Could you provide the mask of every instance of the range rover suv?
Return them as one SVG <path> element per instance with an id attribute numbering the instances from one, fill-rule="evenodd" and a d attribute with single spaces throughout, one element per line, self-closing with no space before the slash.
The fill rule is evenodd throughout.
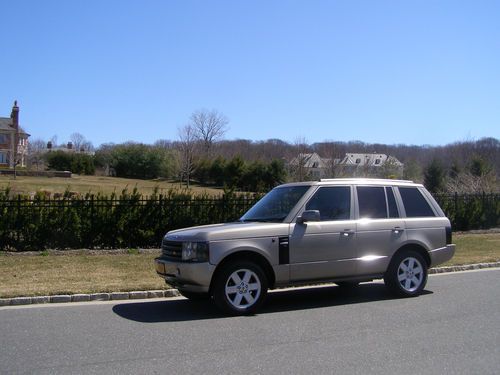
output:
<path id="1" fill-rule="evenodd" d="M 182 295 L 190 299 L 211 298 L 217 306 L 232 314 L 253 314 L 264 302 L 268 289 L 286 286 L 333 282 L 342 287 L 351 287 L 363 282 L 383 278 L 390 291 L 399 296 L 415 296 L 421 293 L 427 282 L 428 268 L 446 262 L 454 256 L 455 248 L 452 239 L 450 222 L 432 196 L 422 185 L 407 181 L 371 179 L 331 179 L 318 181 L 284 184 L 270 191 L 236 222 L 195 227 L 167 232 L 162 242 L 162 255 L 155 260 L 156 271 L 169 284 L 176 287 Z"/>

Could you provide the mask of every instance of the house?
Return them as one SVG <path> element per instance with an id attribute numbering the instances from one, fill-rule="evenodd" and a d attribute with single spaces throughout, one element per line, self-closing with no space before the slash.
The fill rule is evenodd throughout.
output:
<path id="1" fill-rule="evenodd" d="M 299 171 L 299 179 L 309 175 L 313 179 L 319 179 L 324 177 L 327 172 L 329 164 L 331 159 L 321 158 L 318 154 L 314 152 L 315 153 L 301 153 L 296 157 L 291 160 L 289 164 L 290 168 L 294 170 Z"/>
<path id="2" fill-rule="evenodd" d="M 385 154 L 375 153 L 367 154 L 369 153 L 346 153 L 343 159 L 335 163 L 338 167 L 343 169 L 344 172 L 350 172 L 355 175 L 360 173 L 365 174 L 377 174 L 377 172 L 383 169 L 390 170 L 396 175 L 402 175 L 404 164 L 400 162 L 397 158 Z"/>
<path id="3" fill-rule="evenodd" d="M 352 153 L 346 153 L 343 159 L 336 159 L 322 158 L 316 153 L 302 153 L 290 161 L 289 166 L 290 170 L 299 181 L 305 178 L 319 179 L 327 177 L 342 176 L 357 177 L 378 176 L 385 177 L 393 175 L 398 176 L 402 175 L 404 165 L 395 157 L 377 153 L 370 154 Z"/>
<path id="4" fill-rule="evenodd" d="M 52 141 L 48 141 L 45 149 L 44 152 L 52 152 L 59 151 L 67 153 L 85 154 L 89 155 L 93 155 L 96 153 L 92 151 L 87 149 L 83 146 L 78 147 L 74 147 L 73 143 L 70 141 L 66 143 L 68 144 L 56 146 L 53 145 Z"/>
<path id="5" fill-rule="evenodd" d="M 13 169 L 15 166 L 26 167 L 27 163 L 28 149 L 28 135 L 19 124 L 19 108 L 15 100 L 10 117 L 0 117 L 0 168 L 8 168 Z"/>

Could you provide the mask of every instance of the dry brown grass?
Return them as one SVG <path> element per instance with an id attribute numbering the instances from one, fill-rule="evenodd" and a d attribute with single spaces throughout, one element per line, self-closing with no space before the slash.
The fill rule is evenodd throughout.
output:
<path id="1" fill-rule="evenodd" d="M 53 193 L 57 192 L 62 193 L 67 190 L 84 194 L 89 192 L 94 194 L 101 193 L 110 194 L 113 192 L 120 194 L 122 190 L 126 188 L 130 191 L 136 187 L 143 195 L 151 195 L 156 188 L 161 193 L 166 193 L 169 189 L 180 190 L 184 189 L 184 186 L 170 181 L 129 179 L 113 177 L 95 176 L 75 176 L 71 178 L 50 177 L 39 177 L 19 176 L 15 179 L 11 176 L 0 176 L 0 189 L 5 189 L 8 185 L 13 193 L 32 194 L 38 191 L 47 191 Z M 210 188 L 192 185 L 190 191 L 196 194 L 201 194 L 218 195 L 222 193 L 221 189 Z"/>
<path id="2" fill-rule="evenodd" d="M 160 251 L 146 254 L 125 254 L 111 255 L 107 254 L 91 255 L 0 255 L 0 297 L 27 296 L 66 294 L 140 290 L 165 289 L 167 284 L 155 274 L 153 260 Z"/>
<path id="3" fill-rule="evenodd" d="M 469 234 L 455 234 L 453 237 L 453 242 L 457 245 L 455 256 L 448 262 L 444 265 L 458 265 L 478 263 L 500 261 L 500 233 L 473 234 Z"/>
<path id="4" fill-rule="evenodd" d="M 35 255 L 0 255 L 0 297 L 27 296 L 84 293 L 161 289 L 166 288 L 165 281 L 156 275 L 152 259 L 159 255 L 159 251 L 135 254 L 119 254 L 99 253 L 91 254 L 87 251 L 79 252 L 70 251 L 57 256 L 52 252 Z M 490 234 L 463 234 L 455 235 L 454 240 L 457 245 L 456 256 L 446 265 L 456 265 L 485 262 L 500 261 L 500 232 Z"/>

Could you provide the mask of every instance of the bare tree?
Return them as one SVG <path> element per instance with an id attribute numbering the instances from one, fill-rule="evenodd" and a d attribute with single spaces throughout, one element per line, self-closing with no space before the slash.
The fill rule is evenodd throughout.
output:
<path id="1" fill-rule="evenodd" d="M 90 142 L 86 140 L 85 136 L 80 133 L 76 132 L 70 135 L 70 140 L 72 143 L 74 149 L 78 151 L 83 150 L 87 150 L 88 147 L 92 147 L 91 143 Z"/>
<path id="2" fill-rule="evenodd" d="M 58 139 L 57 135 L 53 135 L 50 139 L 49 141 L 51 144 L 53 148 L 57 147 L 58 143 Z"/>
<path id="3" fill-rule="evenodd" d="M 202 109 L 194 112 L 190 118 L 190 124 L 193 128 L 195 137 L 202 142 L 204 151 L 208 157 L 209 155 L 213 144 L 216 140 L 221 139 L 227 131 L 229 121 L 227 117 L 223 114 L 214 109 L 210 110 Z"/>
<path id="4" fill-rule="evenodd" d="M 294 145 L 294 155 L 293 159 L 289 162 L 289 174 L 293 181 L 305 181 L 308 177 L 308 171 L 306 167 L 306 164 L 309 159 L 310 155 L 309 153 L 310 151 L 307 141 L 304 137 L 300 137 L 295 140 Z"/>
<path id="5" fill-rule="evenodd" d="M 44 155 L 46 147 L 46 142 L 38 137 L 37 139 L 31 140 L 28 144 L 28 158 L 30 167 L 36 167 L 36 170 L 39 170 L 44 167 Z"/>
<path id="6" fill-rule="evenodd" d="M 190 185 L 190 178 L 195 168 L 195 158 L 197 146 L 197 142 L 196 131 L 194 127 L 190 124 L 178 129 L 179 139 L 177 143 L 177 147 L 179 152 L 179 164 L 181 176 L 181 182 L 185 179 L 188 189 Z"/>

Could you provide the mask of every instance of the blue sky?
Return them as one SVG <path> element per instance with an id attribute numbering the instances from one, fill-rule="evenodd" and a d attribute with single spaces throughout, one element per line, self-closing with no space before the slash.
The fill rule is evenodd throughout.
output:
<path id="1" fill-rule="evenodd" d="M 193 111 L 202 108 L 217 109 L 231 119 L 226 139 L 242 138 L 256 140 L 278 138 L 291 142 L 302 136 L 310 143 L 326 140 L 438 145 L 490 136 L 500 138 L 500 1 L 232 1 L 82 1 L 14 1 L 0 0 L 0 47 L 0 116 L 8 116 L 15 98 L 21 107 L 21 123 L 33 137 L 46 140 L 56 134 L 60 143 L 65 143 L 73 132 L 82 133 L 97 146 L 102 143 L 132 141 L 151 143 L 158 139 L 177 139 L 177 128 L 184 125 Z"/>

